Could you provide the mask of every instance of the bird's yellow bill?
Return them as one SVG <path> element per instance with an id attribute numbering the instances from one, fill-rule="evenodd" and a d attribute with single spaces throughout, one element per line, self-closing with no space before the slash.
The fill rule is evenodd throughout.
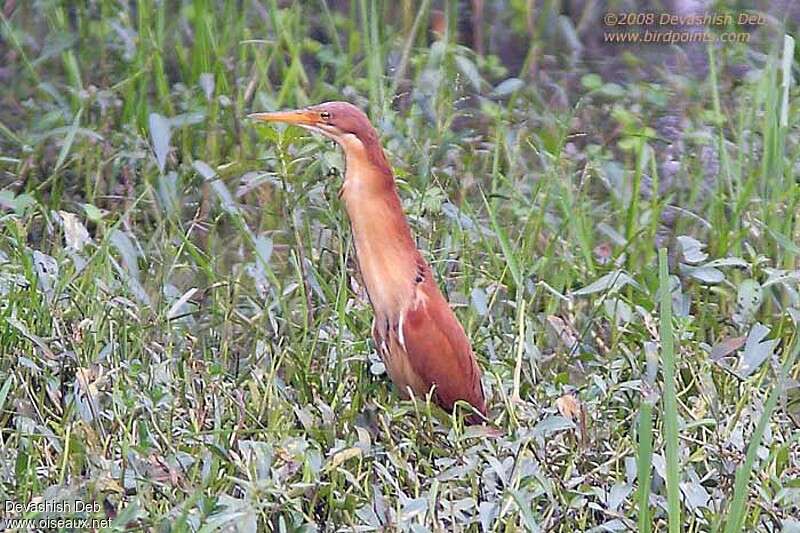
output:
<path id="1" fill-rule="evenodd" d="M 316 115 L 312 112 L 304 110 L 295 110 L 291 111 L 253 113 L 248 115 L 248 118 L 261 121 L 270 122 L 278 122 L 290 124 L 305 125 L 313 125 L 317 122 Z"/>

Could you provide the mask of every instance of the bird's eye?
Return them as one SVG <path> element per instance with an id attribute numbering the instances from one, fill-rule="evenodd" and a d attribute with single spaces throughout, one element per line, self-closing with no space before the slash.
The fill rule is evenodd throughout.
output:
<path id="1" fill-rule="evenodd" d="M 330 120 L 331 116 L 330 112 L 324 111 L 323 110 L 320 114 L 320 118 L 323 120 L 327 121 Z"/>

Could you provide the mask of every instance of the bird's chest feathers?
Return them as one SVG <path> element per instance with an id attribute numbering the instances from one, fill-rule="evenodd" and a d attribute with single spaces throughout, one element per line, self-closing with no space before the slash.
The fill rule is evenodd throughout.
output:
<path id="1" fill-rule="evenodd" d="M 351 220 L 359 269 L 369 294 L 370 300 L 377 314 L 391 314 L 404 308 L 413 297 L 414 289 L 415 270 L 413 253 L 391 227 L 387 217 L 376 210 L 368 209 L 357 209 L 351 215 Z"/>
<path id="2" fill-rule="evenodd" d="M 394 189 L 388 191 L 374 190 L 370 185 L 351 173 L 353 169 L 349 169 L 342 193 L 351 223 L 359 268 L 377 318 L 390 317 L 406 307 L 413 298 L 416 266 L 416 250 Z"/>

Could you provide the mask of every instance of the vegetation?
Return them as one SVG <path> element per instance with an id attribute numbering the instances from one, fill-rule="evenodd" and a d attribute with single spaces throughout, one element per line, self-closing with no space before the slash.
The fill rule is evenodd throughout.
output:
<path id="1" fill-rule="evenodd" d="M 600 7 L 560 17 L 553 2 L 487 2 L 486 18 L 470 31 L 459 2 L 159 0 L 69 2 L 8 0 L 0 12 L 0 386 L 0 501 L 77 500 L 101 503 L 90 516 L 110 519 L 108 528 L 171 531 L 371 531 L 800 531 L 800 408 L 798 404 L 800 295 L 798 94 L 793 29 L 772 18 L 747 43 L 641 48 L 601 45 Z M 355 271 L 349 225 L 337 195 L 344 163 L 336 146 L 294 128 L 275 128 L 246 121 L 246 113 L 293 107 L 342 98 L 365 108 L 380 131 L 418 242 L 472 340 L 484 374 L 493 427 L 468 427 L 425 402 L 399 400 L 369 339 L 371 312 Z M 681 58 L 699 59 L 700 67 L 680 68 Z"/>

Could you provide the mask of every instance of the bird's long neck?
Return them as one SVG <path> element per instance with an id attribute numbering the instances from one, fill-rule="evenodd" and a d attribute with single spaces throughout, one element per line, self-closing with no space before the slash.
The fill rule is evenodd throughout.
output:
<path id="1" fill-rule="evenodd" d="M 411 234 L 395 185 L 393 175 L 380 146 L 380 155 L 365 153 L 365 148 L 360 143 L 354 147 L 345 146 L 346 169 L 342 195 L 351 223 L 360 270 L 376 315 L 376 319 L 391 318 L 391 314 L 405 308 L 412 295 L 419 254 Z"/>

